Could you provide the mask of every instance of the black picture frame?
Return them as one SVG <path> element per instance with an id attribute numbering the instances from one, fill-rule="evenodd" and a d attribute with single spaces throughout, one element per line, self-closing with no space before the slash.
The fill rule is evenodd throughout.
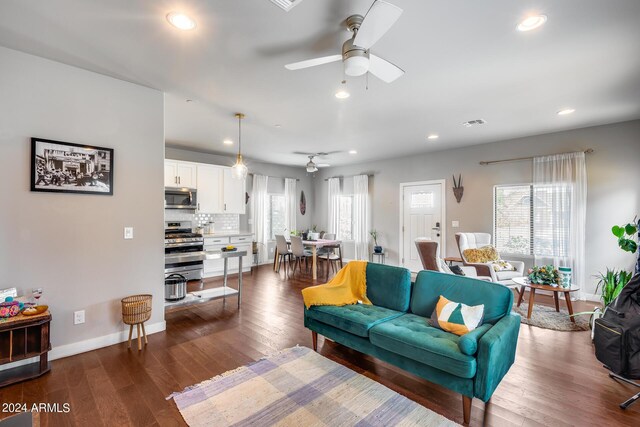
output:
<path id="1" fill-rule="evenodd" d="M 114 149 L 102 147 L 32 137 L 31 142 L 31 168 L 30 189 L 34 192 L 46 192 L 103 195 L 113 196 L 113 183 Z"/>

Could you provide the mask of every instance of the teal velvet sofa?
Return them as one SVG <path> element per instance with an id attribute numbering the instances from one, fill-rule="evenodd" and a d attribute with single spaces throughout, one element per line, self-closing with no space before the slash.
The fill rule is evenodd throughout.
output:
<path id="1" fill-rule="evenodd" d="M 411 282 L 410 272 L 403 268 L 370 263 L 366 267 L 367 295 L 373 305 L 315 306 L 304 310 L 304 325 L 312 331 L 313 347 L 317 352 L 317 336 L 320 334 L 338 343 L 377 358 L 463 395 L 463 421 L 469 424 L 472 399 L 476 397 L 487 403 L 514 361 L 520 324 L 520 316 L 511 312 L 513 295 L 510 289 L 500 285 L 475 279 L 432 271 L 422 271 L 418 273 L 415 283 Z M 463 336 L 458 336 L 430 326 L 428 320 L 434 310 L 440 296 L 469 305 L 485 304 L 484 324 L 477 329 Z"/>

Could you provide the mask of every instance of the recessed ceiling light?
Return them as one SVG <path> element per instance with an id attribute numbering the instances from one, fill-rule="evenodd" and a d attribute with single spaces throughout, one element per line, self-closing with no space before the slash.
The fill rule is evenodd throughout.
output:
<path id="1" fill-rule="evenodd" d="M 196 24 L 194 20 L 188 16 L 182 13 L 178 12 L 170 12 L 166 17 L 167 21 L 178 29 L 188 31 L 186 30 L 191 30 L 195 28 Z"/>
<path id="2" fill-rule="evenodd" d="M 225 139 L 224 141 L 223 139 L 223 144 L 228 145 L 232 145 L 233 143 L 233 141 L 229 139 Z"/>
<path id="3" fill-rule="evenodd" d="M 194 101 L 191 99 L 186 99 L 187 104 L 188 103 L 192 103 Z"/>
<path id="4" fill-rule="evenodd" d="M 349 154 L 357 154 L 357 151 L 355 150 L 351 150 L 350 149 Z"/>
<path id="5" fill-rule="evenodd" d="M 438 139 L 439 137 L 439 135 L 435 134 L 432 134 L 428 135 L 427 139 L 432 140 Z"/>
<path id="6" fill-rule="evenodd" d="M 517 31 L 525 32 L 533 30 L 545 24 L 547 20 L 547 15 L 533 15 L 529 16 L 520 22 L 517 27 Z"/>
<path id="7" fill-rule="evenodd" d="M 275 124 L 274 126 L 277 128 L 281 128 L 283 126 L 280 124 Z"/>
<path id="8" fill-rule="evenodd" d="M 565 108 L 567 109 L 563 109 L 557 112 L 557 115 L 566 115 L 571 114 L 575 112 L 575 109 L 571 108 Z"/>

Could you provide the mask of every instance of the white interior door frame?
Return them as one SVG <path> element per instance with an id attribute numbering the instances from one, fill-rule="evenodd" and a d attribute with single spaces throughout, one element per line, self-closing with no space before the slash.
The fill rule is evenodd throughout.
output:
<path id="1" fill-rule="evenodd" d="M 441 228 L 442 246 L 440 249 L 440 253 L 443 258 L 446 256 L 446 247 L 447 237 L 446 232 L 447 228 L 446 215 L 446 179 L 438 179 L 434 180 L 400 183 L 399 188 L 400 188 L 399 195 L 400 214 L 399 229 L 399 257 L 398 261 L 401 266 L 405 266 L 402 261 L 405 256 L 404 251 L 404 203 L 403 199 L 405 187 L 423 185 L 441 184 L 441 218 L 442 224 Z"/>

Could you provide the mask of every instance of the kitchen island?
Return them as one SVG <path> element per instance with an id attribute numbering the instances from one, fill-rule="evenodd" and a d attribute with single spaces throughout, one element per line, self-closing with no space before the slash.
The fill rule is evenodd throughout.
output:
<path id="1" fill-rule="evenodd" d="M 223 265 L 223 286 L 205 290 L 188 293 L 185 298 L 177 301 L 165 301 L 165 308 L 170 308 L 195 304 L 206 302 L 222 298 L 225 303 L 228 296 L 237 296 L 238 309 L 240 308 L 242 292 L 243 257 L 247 256 L 247 251 L 237 249 L 233 251 L 207 250 L 196 252 L 190 252 L 186 254 L 173 254 L 165 255 L 165 263 L 171 263 L 201 261 L 205 262 L 213 260 L 221 260 Z M 237 259 L 238 277 L 238 285 L 237 289 L 228 286 L 228 282 L 229 260 L 234 260 Z"/>

